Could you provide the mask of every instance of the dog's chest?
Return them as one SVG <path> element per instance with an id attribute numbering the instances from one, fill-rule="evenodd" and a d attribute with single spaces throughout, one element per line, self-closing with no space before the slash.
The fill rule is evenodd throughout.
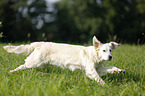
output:
<path id="1" fill-rule="evenodd" d="M 101 66 L 106 62 L 103 61 L 101 62 L 95 63 L 95 68 L 103 67 Z"/>

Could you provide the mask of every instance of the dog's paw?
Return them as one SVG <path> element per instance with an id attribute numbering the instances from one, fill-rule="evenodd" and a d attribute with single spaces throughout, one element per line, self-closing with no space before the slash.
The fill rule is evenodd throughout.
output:
<path id="1" fill-rule="evenodd" d="M 117 73 L 122 73 L 120 74 L 126 73 L 126 71 L 122 69 Z"/>
<path id="2" fill-rule="evenodd" d="M 102 86 L 106 84 L 102 79 L 98 79 L 97 82 L 101 84 Z"/>
<path id="3" fill-rule="evenodd" d="M 14 72 L 14 70 L 10 70 L 9 72 Z"/>

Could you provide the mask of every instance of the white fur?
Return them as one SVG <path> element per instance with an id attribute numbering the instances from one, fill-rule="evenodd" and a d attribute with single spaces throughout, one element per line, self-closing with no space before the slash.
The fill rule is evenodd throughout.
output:
<path id="1" fill-rule="evenodd" d="M 99 74 L 103 76 L 104 75 L 108 73 L 119 72 L 125 72 L 125 70 L 119 69 L 116 67 L 112 66 L 108 67 L 104 67 L 103 65 L 105 60 L 111 60 L 112 55 L 111 54 L 112 50 L 118 47 L 119 45 L 118 43 L 114 42 L 107 43 L 105 44 L 101 44 L 99 40 L 94 36 L 93 40 L 93 44 L 94 46 L 85 47 L 83 46 L 73 45 L 57 43 L 45 42 L 36 42 L 29 44 L 31 45 L 26 45 L 14 46 L 10 45 L 2 47 L 8 52 L 26 55 L 30 55 L 25 59 L 25 63 L 24 65 L 20 65 L 19 67 L 15 69 L 10 71 L 11 72 L 17 71 L 21 69 L 31 68 L 38 67 L 43 68 L 47 68 L 49 64 L 55 65 L 59 66 L 63 68 L 68 68 L 73 71 L 76 69 L 81 69 L 85 70 L 87 76 L 91 79 L 95 80 L 103 85 L 106 83 L 99 77 Z"/>

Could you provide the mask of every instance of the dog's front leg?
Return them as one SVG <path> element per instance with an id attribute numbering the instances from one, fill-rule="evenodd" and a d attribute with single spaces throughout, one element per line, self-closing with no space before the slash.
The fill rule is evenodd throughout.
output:
<path id="1" fill-rule="evenodd" d="M 121 73 L 125 73 L 125 70 L 117 68 L 118 67 L 112 66 L 108 66 L 110 67 L 105 67 L 105 68 L 108 73 L 112 73 L 116 72 Z"/>
<path id="2" fill-rule="evenodd" d="M 86 66 L 85 72 L 86 70 L 86 76 L 87 76 L 91 79 L 96 81 L 103 85 L 106 83 L 99 77 L 99 75 L 94 67 L 90 65 L 91 66 Z"/>
<path id="3" fill-rule="evenodd" d="M 100 73 L 102 77 L 103 76 L 107 74 L 108 73 L 112 73 L 116 72 L 121 73 L 125 73 L 125 70 L 121 69 L 118 68 L 114 66 L 104 67 L 104 65 L 99 65 L 101 66 L 98 66 L 97 70 L 99 73 L 99 75 Z"/>

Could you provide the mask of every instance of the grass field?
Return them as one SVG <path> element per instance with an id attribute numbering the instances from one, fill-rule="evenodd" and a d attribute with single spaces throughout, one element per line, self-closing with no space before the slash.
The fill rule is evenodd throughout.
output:
<path id="1" fill-rule="evenodd" d="M 113 52 L 113 60 L 109 62 L 108 60 L 105 64 L 105 66 L 116 66 L 118 67 L 126 70 L 126 74 L 120 74 L 116 73 L 112 74 L 107 74 L 106 76 L 102 77 L 106 84 L 105 86 L 101 86 L 101 85 L 85 76 L 85 72 L 83 71 L 77 70 L 73 72 L 67 69 L 62 69 L 56 66 L 51 66 L 50 65 L 49 70 L 45 69 L 44 70 L 37 68 L 23 70 L 17 71 L 19 72 L 10 73 L 9 71 L 15 68 L 24 63 L 25 56 L 14 54 L 8 53 L 2 49 L 2 45 L 3 46 L 7 44 L 0 44 L 0 96 L 103 96 L 101 95 L 108 96 L 145 96 L 145 45 L 139 46 L 141 45 L 123 45 L 121 46 Z"/>

